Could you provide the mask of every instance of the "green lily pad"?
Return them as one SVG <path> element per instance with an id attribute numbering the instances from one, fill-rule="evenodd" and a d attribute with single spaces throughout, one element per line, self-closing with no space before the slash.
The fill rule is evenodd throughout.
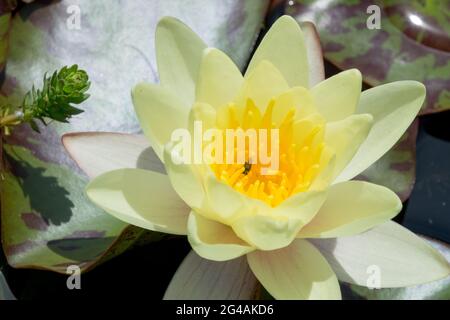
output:
<path id="1" fill-rule="evenodd" d="M 414 186 L 416 174 L 416 141 L 418 129 L 418 120 L 416 120 L 399 140 L 393 148 L 366 170 L 356 177 L 357 180 L 363 180 L 385 186 L 393 190 L 403 202 L 408 199 Z"/>
<path id="2" fill-rule="evenodd" d="M 157 82 L 154 42 L 154 34 L 157 21 L 164 15 L 176 16 L 189 25 L 210 45 L 223 49 L 242 67 L 246 63 L 266 12 L 268 1 L 253 0 L 244 2 L 236 0 L 227 3 L 217 2 L 191 1 L 187 7 L 184 1 L 141 0 L 114 2 L 82 0 L 77 1 L 63 0 L 46 5 L 35 2 L 22 8 L 13 18 L 10 34 L 10 51 L 2 90 L 11 104 L 17 104 L 33 83 L 40 84 L 43 74 L 76 63 L 89 74 L 92 82 L 89 99 L 80 106 L 86 111 L 72 120 L 70 124 L 52 123 L 38 134 L 25 125 L 15 129 L 12 136 L 7 137 L 4 147 L 5 170 L 1 188 L 3 248 L 9 263 L 15 267 L 40 268 L 64 273 L 68 265 L 75 264 L 86 270 L 122 252 L 137 242 L 155 241 L 163 238 L 161 234 L 148 232 L 136 227 L 129 226 L 107 214 L 89 202 L 84 193 L 87 178 L 66 153 L 60 141 L 62 134 L 74 131 L 105 131 L 137 133 L 141 130 L 131 104 L 130 91 L 133 86 L 140 81 Z"/>
<path id="3" fill-rule="evenodd" d="M 292 15 L 299 21 L 309 20 L 315 23 L 319 32 L 324 52 L 325 58 L 341 69 L 357 68 L 362 72 L 365 82 L 373 86 L 399 80 L 416 80 L 425 84 L 427 88 L 427 100 L 422 110 L 422 114 L 442 111 L 450 108 L 450 6 L 448 1 L 392 0 L 377 1 L 367 0 L 337 0 L 325 1 L 318 5 L 317 1 L 305 0 L 290 1 L 286 9 L 287 13 Z M 377 5 L 380 9 L 380 29 L 368 29 L 367 21 L 372 12 L 366 13 L 370 5 Z"/>
<path id="4" fill-rule="evenodd" d="M 1 72 L 4 68 L 6 62 L 8 50 L 9 36 L 9 32 L 11 21 L 11 13 L 9 12 L 4 12 L 0 7 L 0 70 Z"/>

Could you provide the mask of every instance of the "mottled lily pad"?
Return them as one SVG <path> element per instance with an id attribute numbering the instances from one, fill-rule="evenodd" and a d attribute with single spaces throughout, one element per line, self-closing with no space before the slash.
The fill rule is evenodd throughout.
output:
<path id="1" fill-rule="evenodd" d="M 219 2 L 191 1 L 187 7 L 182 0 L 171 1 L 155 0 L 116 1 L 62 0 L 45 6 L 36 2 L 23 7 L 13 18 L 10 34 L 10 51 L 2 90 L 12 104 L 19 103 L 22 96 L 34 83 L 40 85 L 40 80 L 45 72 L 76 63 L 89 73 L 92 82 L 90 99 L 81 106 L 86 111 L 68 124 L 52 123 L 39 134 L 35 133 L 27 126 L 20 126 L 6 140 L 4 157 L 6 169 L 1 187 L 3 248 L 9 263 L 15 267 L 30 267 L 65 272 L 67 265 L 76 264 L 85 270 L 122 252 L 139 240 L 152 241 L 161 239 L 161 234 L 151 233 L 122 223 L 91 204 L 85 196 L 84 189 L 88 179 L 65 152 L 60 140 L 62 134 L 74 131 L 106 131 L 138 133 L 140 129 L 133 110 L 130 95 L 131 87 L 142 81 L 157 82 L 154 40 L 154 33 L 157 22 L 162 16 L 169 15 L 177 17 L 192 27 L 208 44 L 224 49 L 241 68 L 245 65 L 266 13 L 268 1 L 253 0 L 247 1 L 232 0 L 225 3 Z"/>
<path id="2" fill-rule="evenodd" d="M 299 21 L 311 21 L 315 23 L 319 32 L 326 59 L 342 69 L 357 68 L 362 72 L 365 82 L 373 86 L 399 80 L 416 80 L 425 84 L 427 88 L 427 99 L 421 114 L 443 111 L 450 108 L 450 1 L 390 0 L 379 1 L 367 0 L 339 0 L 323 1 L 297 0 L 287 2 L 286 12 L 292 15 Z M 374 11 L 367 12 L 370 5 L 377 5 L 380 9 L 380 29 L 368 29 L 367 20 Z"/>

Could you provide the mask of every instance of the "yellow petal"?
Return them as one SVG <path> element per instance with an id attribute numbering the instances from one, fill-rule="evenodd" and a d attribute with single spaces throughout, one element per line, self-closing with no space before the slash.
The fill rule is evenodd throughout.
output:
<path id="1" fill-rule="evenodd" d="M 139 168 L 164 173 L 165 171 L 164 166 L 150 146 L 148 140 L 142 135 L 136 135 L 121 133 L 97 132 L 81 132 L 65 134 L 62 138 L 63 145 L 80 168 L 91 178 L 95 177 L 106 172 L 122 168 Z"/>
<path id="2" fill-rule="evenodd" d="M 326 260 L 316 248 L 307 241 L 298 239 L 294 241 L 291 245 L 285 248 L 272 251 L 256 251 L 246 255 L 251 269 L 257 278 L 268 292 L 276 299 L 299 299 L 322 300 L 334 300 L 341 299 L 340 288 L 336 276 Z"/>
<path id="3" fill-rule="evenodd" d="M 387 152 L 394 145 L 407 129 L 419 111 L 425 98 L 426 90 L 423 84 L 415 81 L 397 81 L 367 90 L 362 93 L 357 113 L 368 113 L 372 115 L 374 119 L 372 128 L 366 140 L 361 146 L 354 158 L 351 162 L 339 176 L 336 181 L 344 181 L 349 180 L 356 176 L 367 168 Z"/>
<path id="4" fill-rule="evenodd" d="M 336 121 L 344 119 L 355 112 L 361 92 L 361 87 L 362 83 L 361 74 L 357 69 L 352 69 L 344 71 L 325 80 L 314 86 L 311 90 L 318 111 L 324 116 L 327 121 Z"/>
<path id="5" fill-rule="evenodd" d="M 311 221 L 314 216 L 318 211 L 325 200 L 326 196 L 326 192 L 314 191 L 309 192 L 304 192 L 293 195 L 274 208 L 268 207 L 264 203 L 255 200 L 254 202 L 259 204 L 233 220 L 232 227 L 238 237 L 257 248 L 263 250 L 272 250 L 281 248 L 290 244 L 296 236 L 301 228 Z"/>
<path id="6" fill-rule="evenodd" d="M 88 197 L 96 204 L 115 217 L 127 223 L 151 230 L 174 234 L 186 234 L 188 214 L 190 209 L 176 193 L 173 189 L 167 175 L 140 169 L 120 169 L 105 173 L 92 180 L 88 185 L 86 191 Z"/>
<path id="7" fill-rule="evenodd" d="M 188 240 L 194 250 L 203 258 L 216 261 L 224 261 L 234 259 L 254 250 L 254 249 L 239 238 L 238 238 L 230 227 L 220 223 L 207 219 L 192 211 L 188 220 Z"/>
<path id="8" fill-rule="evenodd" d="M 208 129 L 216 127 L 216 122 L 217 114 L 216 109 L 209 104 L 196 102 L 193 106 L 190 112 L 189 117 L 189 129 L 192 135 L 194 133 L 193 129 L 194 121 L 201 121 L 202 127 L 203 132 Z"/>
<path id="9" fill-rule="evenodd" d="M 217 49 L 207 48 L 204 53 L 200 69 L 199 76 L 196 88 L 196 101 L 206 103 L 216 108 L 227 104 L 234 100 L 243 82 L 243 77 L 239 70 L 230 58 L 224 53 Z"/>
<path id="10" fill-rule="evenodd" d="M 274 99 L 273 115 L 272 119 L 276 126 L 280 125 L 286 116 L 287 113 L 294 107 L 296 112 L 294 120 L 298 120 L 313 116 L 315 113 L 318 117 L 317 111 L 314 105 L 313 99 L 309 91 L 303 87 L 294 87 L 285 92 L 282 93 Z"/>
<path id="11" fill-rule="evenodd" d="M 218 180 L 215 176 L 211 174 L 206 179 L 206 185 L 207 201 L 206 206 L 203 207 L 203 214 L 208 217 L 226 224 L 230 224 L 233 219 L 242 212 L 248 212 L 252 205 L 252 200 L 248 198 L 242 193 L 238 192 L 228 185 Z"/>
<path id="12" fill-rule="evenodd" d="M 334 178 L 344 169 L 354 156 L 360 146 L 366 138 L 370 130 L 372 122 L 372 116 L 368 114 L 362 114 L 358 115 L 353 115 L 339 121 L 327 123 L 325 131 L 325 144 L 335 151 L 336 158 Z"/>
<path id="13" fill-rule="evenodd" d="M 167 17 L 163 17 L 159 22 L 156 29 L 155 42 L 156 40 L 156 55 L 159 75 L 161 84 L 168 89 L 182 101 L 184 106 L 190 106 L 194 102 L 195 94 L 195 86 L 198 76 L 203 51 L 207 46 L 190 28 L 175 18 Z"/>
<path id="14" fill-rule="evenodd" d="M 298 237 L 303 238 L 323 238 L 347 236 L 357 234 L 365 231 L 381 223 L 383 223 L 393 218 L 402 209 L 402 203 L 396 194 L 387 188 L 366 182 L 360 181 L 350 181 L 336 184 L 330 187 L 326 201 L 310 223 L 300 230 Z"/>
<path id="15" fill-rule="evenodd" d="M 444 278 L 450 275 L 450 266 L 446 259 L 426 242 L 405 228 L 393 221 L 389 221 L 359 235 L 329 239 L 317 239 L 311 240 L 327 259 L 341 281 L 352 283 L 362 286 L 372 285 L 378 279 L 381 288 L 405 287 L 430 282 Z"/>
<path id="16" fill-rule="evenodd" d="M 176 96 L 166 89 L 157 85 L 145 83 L 141 83 L 134 87 L 132 94 L 133 103 L 142 129 L 149 140 L 153 148 L 163 162 L 163 146 L 170 140 L 172 132 L 176 129 L 181 128 L 187 128 L 189 110 Z"/>
<path id="17" fill-rule="evenodd" d="M 252 59 L 247 70 L 246 75 L 254 71 L 262 61 L 267 60 L 271 62 L 284 76 L 290 86 L 299 86 L 308 87 L 308 63 L 304 38 L 302 31 L 296 21 L 291 16 L 283 16 L 274 23 L 261 42 Z"/>
<path id="18" fill-rule="evenodd" d="M 249 267 L 245 257 L 242 257 L 223 262 L 210 261 L 202 258 L 192 250 L 183 261 L 176 272 L 167 289 L 164 296 L 163 300 L 230 300 L 245 300 L 254 298 L 258 287 L 258 282 Z"/>
<path id="19" fill-rule="evenodd" d="M 175 143 L 169 143 L 165 146 L 164 153 L 164 161 L 166 170 L 174 189 L 183 200 L 192 208 L 201 208 L 205 197 L 205 193 L 202 176 L 202 172 L 203 168 L 199 165 L 193 164 L 183 163 L 180 155 L 174 149 Z"/>
<path id="20" fill-rule="evenodd" d="M 263 114 L 270 100 L 275 97 L 288 90 L 289 86 L 278 69 L 272 64 L 266 60 L 262 60 L 246 77 L 243 86 L 236 100 L 236 104 L 242 108 L 245 106 L 248 98 L 252 99 L 255 104 Z"/>

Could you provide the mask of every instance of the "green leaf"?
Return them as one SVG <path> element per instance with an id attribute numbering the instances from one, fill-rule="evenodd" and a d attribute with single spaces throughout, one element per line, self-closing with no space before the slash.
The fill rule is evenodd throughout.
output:
<path id="1" fill-rule="evenodd" d="M 366 27 L 370 14 L 366 13 L 369 5 L 367 1 L 359 0 L 348 1 L 344 0 L 328 1 L 324 2 L 322 6 L 315 5 L 315 1 L 303 0 L 297 0 L 291 5 L 287 6 L 286 13 L 291 15 L 298 21 L 311 21 L 315 23 L 320 36 L 325 58 L 342 70 L 356 68 L 360 70 L 367 84 L 374 86 L 400 80 L 414 80 L 424 83 L 427 88 L 427 99 L 421 111 L 422 114 L 444 111 L 450 109 L 450 64 L 449 53 L 450 8 L 447 1 L 420 1 L 398 0 L 380 1 L 381 12 L 380 19 L 381 28 L 375 29 Z M 422 17 L 423 21 L 433 21 L 433 28 L 428 28 L 426 22 L 421 25 L 415 25 L 410 18 L 409 11 L 403 8 L 409 8 L 418 18 Z"/>
<path id="2" fill-rule="evenodd" d="M 82 12 L 80 29 L 67 27 L 66 10 L 71 1 L 63 0 L 44 6 L 32 11 L 26 6 L 13 18 L 8 66 L 2 90 L 7 94 L 11 104 L 18 105 L 26 91 L 48 71 L 76 63 L 89 74 L 92 85 L 89 89 L 91 97 L 82 104 L 85 112 L 69 123 L 50 122 L 39 136 L 27 126 L 19 126 L 7 140 L 5 155 L 9 168 L 1 187 L 3 248 L 12 267 L 38 268 L 64 272 L 68 264 L 78 264 L 84 271 L 124 251 L 143 237 L 152 242 L 162 238 L 159 233 L 148 233 L 142 229 L 126 225 L 95 206 L 86 198 L 84 190 L 88 179 L 70 158 L 59 140 L 64 133 L 78 131 L 101 131 L 138 133 L 140 129 L 130 98 L 130 89 L 140 82 L 157 82 L 154 35 L 157 22 L 162 16 L 173 15 L 192 26 L 209 45 L 224 49 L 240 67 L 244 66 L 263 20 L 268 2 L 259 0 L 222 2 L 201 2 L 187 6 L 184 1 L 143 0 L 112 2 L 81 0 L 77 2 Z M 70 96 L 76 101 L 86 96 Z M 41 87 L 41 83 L 36 83 L 36 87 Z M 71 73 L 68 67 L 64 72 Z"/>
<path id="3" fill-rule="evenodd" d="M 0 71 L 2 71 L 5 65 L 7 57 L 8 49 L 9 36 L 9 32 L 11 21 L 11 13 L 7 12 L 1 12 L 1 8 L 0 11 Z"/>

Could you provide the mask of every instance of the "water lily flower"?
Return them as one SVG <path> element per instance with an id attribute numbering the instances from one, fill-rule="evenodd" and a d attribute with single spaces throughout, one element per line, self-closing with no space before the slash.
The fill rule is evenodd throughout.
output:
<path id="1" fill-rule="evenodd" d="M 402 204 L 396 194 L 386 187 L 352 179 L 376 161 L 394 145 L 415 118 L 425 98 L 425 86 L 415 81 L 394 82 L 361 92 L 361 73 L 355 69 L 345 71 L 325 80 L 320 46 L 311 24 L 302 28 L 290 16 L 283 16 L 274 23 L 255 52 L 244 76 L 228 56 L 218 49 L 210 48 L 184 24 L 173 18 L 163 18 L 156 28 L 156 53 L 161 84 L 140 83 L 132 90 L 132 98 L 139 121 L 151 148 L 143 136 L 112 133 L 80 133 L 65 135 L 63 141 L 70 154 L 93 179 L 87 187 L 87 195 L 96 204 L 112 215 L 128 223 L 151 230 L 187 236 L 193 250 L 179 268 L 166 293 L 165 298 L 252 298 L 249 289 L 255 282 L 252 273 L 270 294 L 277 299 L 341 299 L 338 280 L 367 287 L 374 266 L 379 272 L 378 287 L 402 287 L 433 281 L 448 276 L 450 271 L 449 263 L 422 239 L 391 220 L 401 210 Z M 171 133 L 178 128 L 192 129 L 193 120 L 201 121 L 206 127 L 220 130 L 242 128 L 279 129 L 279 169 L 271 175 L 263 175 L 247 164 L 177 163 Z"/>

